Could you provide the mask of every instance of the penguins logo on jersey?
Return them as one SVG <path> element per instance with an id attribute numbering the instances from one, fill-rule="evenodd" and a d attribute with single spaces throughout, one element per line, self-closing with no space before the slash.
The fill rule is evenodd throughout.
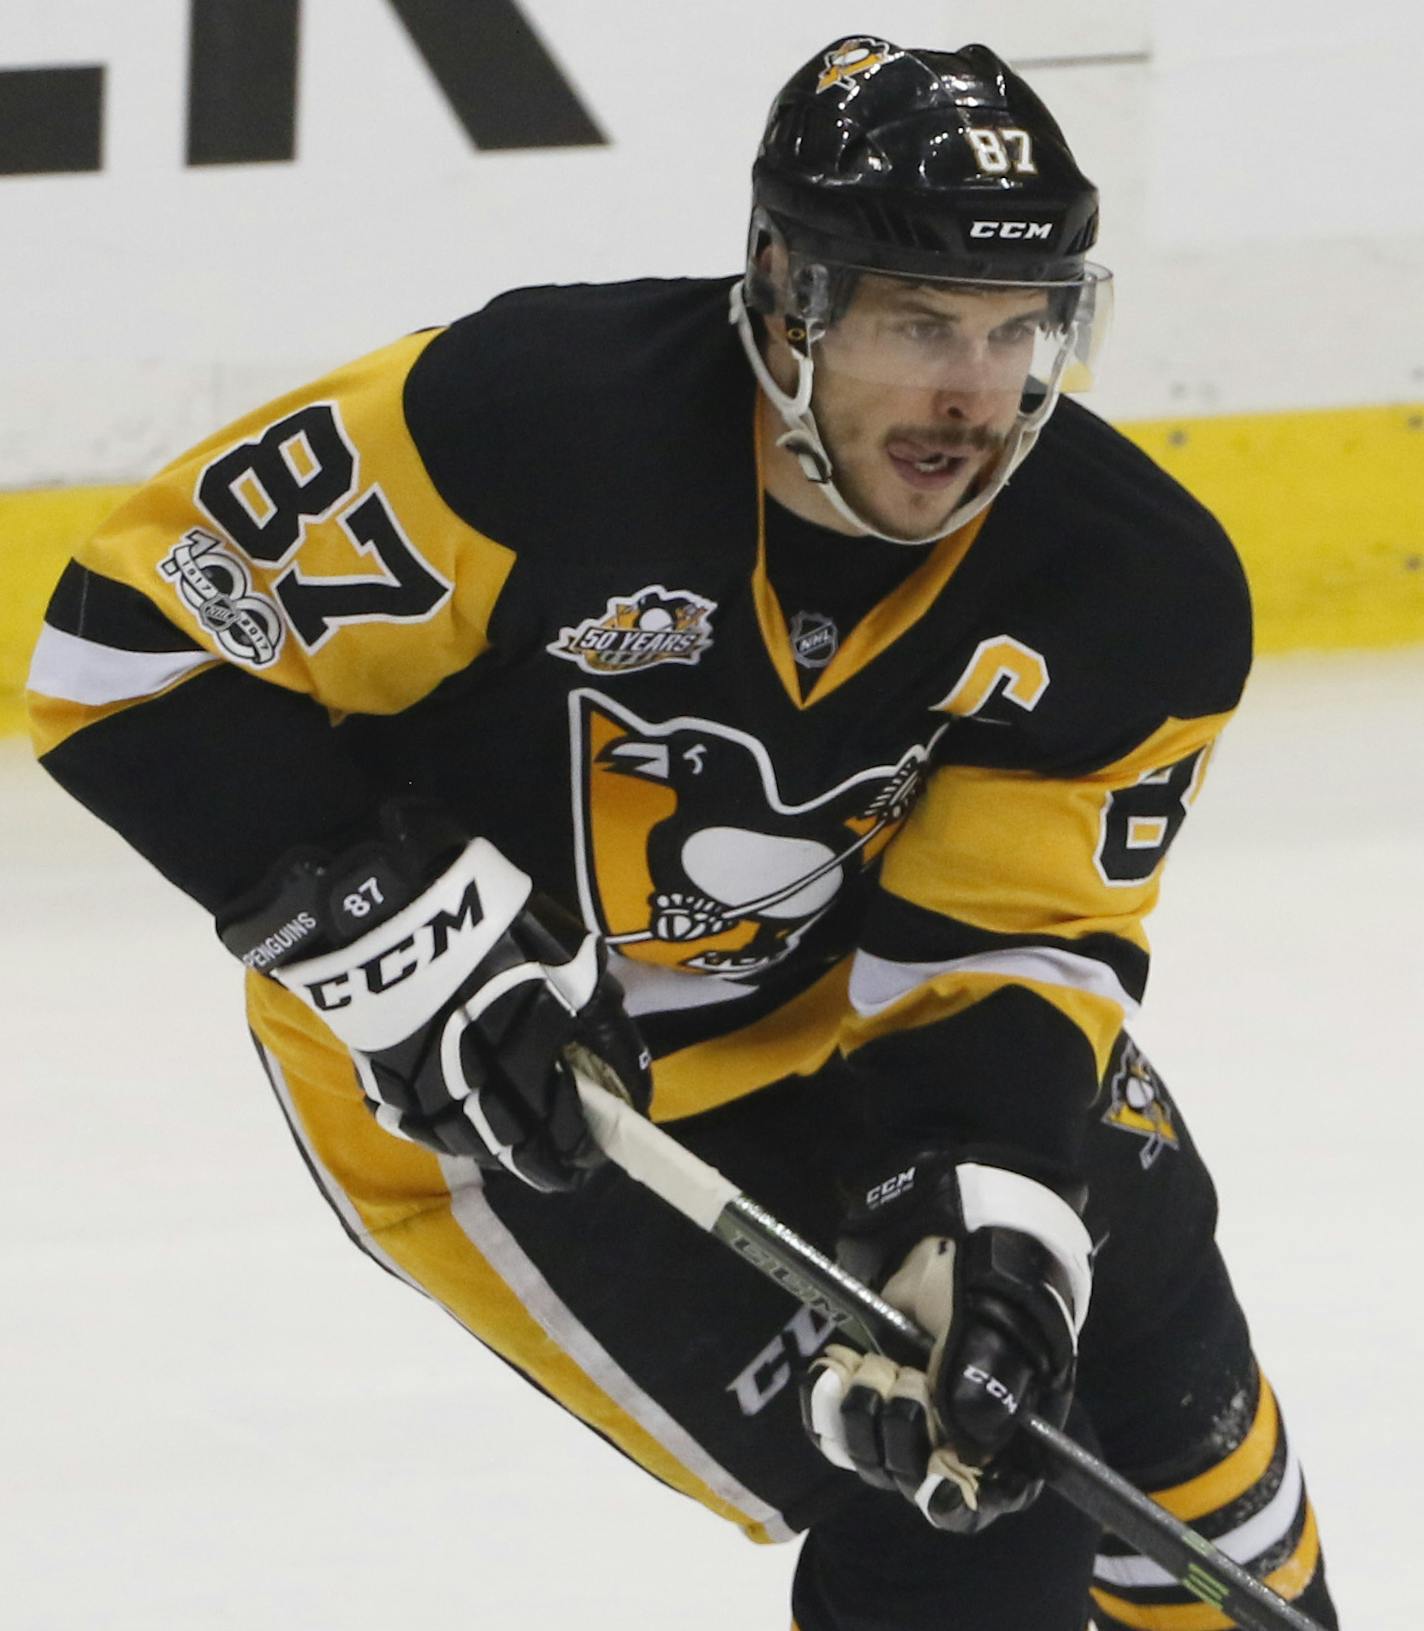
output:
<path id="1" fill-rule="evenodd" d="M 225 654 L 252 667 L 264 667 L 277 660 L 286 627 L 274 603 L 253 591 L 246 567 L 213 535 L 197 527 L 190 529 L 159 564 L 158 571 L 176 587 L 181 598 Z"/>
<path id="2" fill-rule="evenodd" d="M 825 55 L 824 66 L 816 87 L 818 95 L 849 78 L 872 71 L 884 62 L 892 49 L 886 41 L 866 37 L 847 39 Z"/>
<path id="3" fill-rule="evenodd" d="M 670 591 L 659 584 L 645 587 L 628 597 L 612 597 L 601 617 L 585 619 L 575 627 L 562 627 L 559 639 L 545 647 L 551 654 L 576 662 L 587 673 L 602 675 L 640 670 L 664 662 L 696 663 L 711 644 L 710 616 L 717 603 L 685 590 Z"/>
<path id="4" fill-rule="evenodd" d="M 801 805 L 784 800 L 771 754 L 756 736 L 706 719 L 685 716 L 658 722 L 644 720 L 594 690 L 577 690 L 570 696 L 581 905 L 612 947 L 632 958 L 693 972 L 752 979 L 781 961 L 834 903 L 844 883 L 874 860 L 898 829 L 917 794 L 934 737 L 907 750 L 897 763 L 866 768 Z"/>
<path id="5" fill-rule="evenodd" d="M 1109 1082 L 1110 1102 L 1102 1118 L 1104 1122 L 1146 1140 L 1138 1158 L 1144 1169 L 1150 1168 L 1165 1147 L 1178 1148 L 1179 1139 L 1172 1117 L 1172 1109 L 1160 1079 L 1147 1059 L 1131 1041 L 1125 1040 L 1121 1057 Z"/>

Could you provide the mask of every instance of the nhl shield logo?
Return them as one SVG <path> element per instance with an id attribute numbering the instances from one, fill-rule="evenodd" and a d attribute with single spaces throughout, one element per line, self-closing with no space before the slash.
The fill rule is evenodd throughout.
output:
<path id="1" fill-rule="evenodd" d="M 789 630 L 795 663 L 804 668 L 821 669 L 829 664 L 838 647 L 838 629 L 830 618 L 818 613 L 799 611 L 793 617 Z"/>
<path id="2" fill-rule="evenodd" d="M 585 619 L 575 627 L 563 627 L 557 640 L 545 647 L 550 654 L 575 662 L 587 673 L 604 676 L 635 671 L 668 662 L 695 664 L 712 643 L 710 620 L 717 603 L 687 590 L 669 590 L 658 584 L 647 586 L 626 597 L 612 596 L 601 616 Z"/>

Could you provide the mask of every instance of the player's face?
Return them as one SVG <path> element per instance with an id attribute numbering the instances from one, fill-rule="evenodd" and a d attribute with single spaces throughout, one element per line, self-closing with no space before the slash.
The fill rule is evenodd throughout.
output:
<path id="1" fill-rule="evenodd" d="M 848 309 L 816 346 L 813 412 L 834 466 L 836 484 L 855 511 L 880 532 L 909 539 L 933 535 L 994 464 L 1015 421 L 1036 345 L 1050 318 L 1045 295 L 1032 289 L 994 291 L 945 288 L 868 275 L 861 278 Z"/>

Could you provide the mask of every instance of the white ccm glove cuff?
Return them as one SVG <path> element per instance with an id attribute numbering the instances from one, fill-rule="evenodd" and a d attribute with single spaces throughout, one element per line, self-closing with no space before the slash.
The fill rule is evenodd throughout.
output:
<path id="1" fill-rule="evenodd" d="M 302 999 L 348 1047 L 370 1053 L 398 1044 L 428 1022 L 486 956 L 522 910 L 531 893 L 532 881 L 485 839 L 472 839 L 456 860 L 422 895 L 351 944 L 322 956 L 292 962 L 272 971 L 273 978 Z M 356 888 L 376 887 L 374 879 Z"/>
<path id="2" fill-rule="evenodd" d="M 1080 1333 L 1089 1308 L 1092 1282 L 1091 1263 L 1092 1242 L 1084 1224 L 1072 1207 L 1055 1192 L 1027 1176 L 1008 1170 L 966 1162 L 955 1169 L 966 1232 L 994 1226 L 1016 1230 L 1037 1238 L 1067 1273 L 1072 1294 L 1071 1319 L 1075 1333 Z"/>

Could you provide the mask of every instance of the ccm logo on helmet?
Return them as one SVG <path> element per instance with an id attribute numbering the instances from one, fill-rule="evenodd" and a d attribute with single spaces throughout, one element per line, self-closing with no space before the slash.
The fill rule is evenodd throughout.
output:
<path id="1" fill-rule="evenodd" d="M 1052 222 L 1037 223 L 1024 221 L 997 221 L 975 220 L 970 226 L 969 235 L 974 238 L 998 238 L 1009 239 L 1048 240 L 1052 232 Z"/>
<path id="2" fill-rule="evenodd" d="M 391 944 L 350 971 L 305 987 L 318 1011 L 328 1012 L 348 1006 L 363 992 L 378 996 L 447 954 L 453 940 L 477 926 L 484 917 L 475 886 L 472 882 L 453 912 L 442 909 L 412 933 Z"/>

